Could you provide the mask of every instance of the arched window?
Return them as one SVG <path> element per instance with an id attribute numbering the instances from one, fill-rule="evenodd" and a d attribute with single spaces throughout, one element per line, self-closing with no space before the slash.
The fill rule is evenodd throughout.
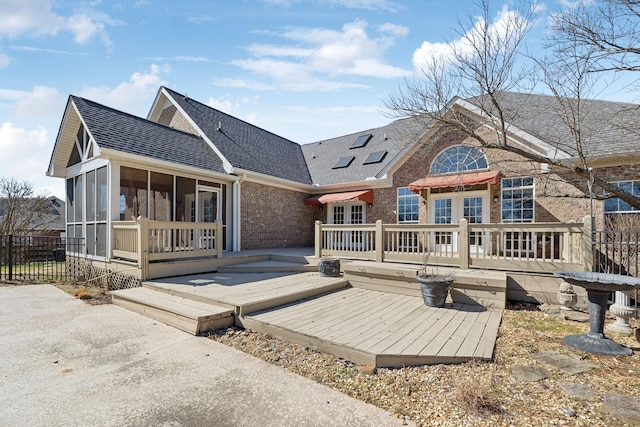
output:
<path id="1" fill-rule="evenodd" d="M 462 145 L 457 145 L 448 148 L 439 153 L 432 163 L 430 173 L 433 174 L 443 174 L 460 172 L 487 169 L 488 165 L 486 158 L 482 152 L 476 148 Z"/>

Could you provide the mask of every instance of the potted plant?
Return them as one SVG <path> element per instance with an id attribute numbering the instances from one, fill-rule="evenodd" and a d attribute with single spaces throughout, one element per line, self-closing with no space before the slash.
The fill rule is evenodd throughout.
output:
<path id="1" fill-rule="evenodd" d="M 417 277 L 425 305 L 433 307 L 444 307 L 448 295 L 449 289 L 455 278 L 453 274 L 445 274 L 439 273 L 437 267 L 429 267 L 425 258 L 422 269 L 418 272 Z"/>
<path id="2" fill-rule="evenodd" d="M 321 277 L 340 277 L 340 260 L 327 255 L 323 255 L 318 261 L 318 272 Z"/>

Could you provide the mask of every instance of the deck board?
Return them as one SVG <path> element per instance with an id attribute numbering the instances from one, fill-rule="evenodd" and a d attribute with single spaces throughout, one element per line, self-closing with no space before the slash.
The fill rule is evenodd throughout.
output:
<path id="1" fill-rule="evenodd" d="M 405 303 L 405 298 L 412 298 L 398 295 L 394 295 L 394 298 L 390 299 L 389 304 L 379 305 L 373 308 L 373 311 L 366 316 L 362 317 L 358 322 L 345 325 L 344 332 L 340 333 L 336 333 L 328 337 L 337 343 L 353 345 L 358 341 L 364 340 L 384 327 L 386 319 L 403 310 Z"/>
<path id="2" fill-rule="evenodd" d="M 477 321 L 482 307 L 477 307 L 476 311 L 470 311 L 460 324 L 456 331 L 451 334 L 447 339 L 447 341 L 440 349 L 437 354 L 440 355 L 458 355 L 458 350 L 466 340 L 472 340 L 476 339 L 469 333 L 472 331 L 473 326 Z M 427 354 L 427 349 L 423 349 L 423 353 Z"/>
<path id="3" fill-rule="evenodd" d="M 390 295 L 381 294 L 377 295 L 365 294 L 365 298 L 361 297 L 356 300 L 350 297 L 351 304 L 334 306 L 330 311 L 331 315 L 327 315 L 322 319 L 316 321 L 308 325 L 306 329 L 308 333 L 329 337 L 346 328 L 353 328 L 356 323 L 363 319 L 369 319 L 374 309 L 378 304 L 391 299 Z"/>

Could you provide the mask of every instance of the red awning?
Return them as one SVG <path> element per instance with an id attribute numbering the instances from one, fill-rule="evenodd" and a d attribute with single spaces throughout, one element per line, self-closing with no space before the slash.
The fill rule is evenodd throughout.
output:
<path id="1" fill-rule="evenodd" d="M 412 192 L 419 193 L 421 189 L 433 188 L 454 187 L 488 183 L 491 184 L 498 184 L 500 172 L 498 171 L 486 171 L 484 172 L 479 172 L 436 176 L 432 176 L 420 179 L 409 184 L 409 188 Z"/>
<path id="2" fill-rule="evenodd" d="M 357 191 L 338 193 L 334 193 L 312 196 L 303 202 L 307 205 L 321 205 L 329 203 L 356 201 L 361 201 L 369 203 L 373 203 L 373 190 L 365 190 L 363 191 Z"/>

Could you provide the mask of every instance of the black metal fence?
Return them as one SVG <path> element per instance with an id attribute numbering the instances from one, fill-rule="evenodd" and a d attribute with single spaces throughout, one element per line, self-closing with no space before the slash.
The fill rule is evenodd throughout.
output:
<path id="1" fill-rule="evenodd" d="M 640 230 L 614 231 L 609 230 L 605 231 L 596 231 L 594 237 L 594 263 L 595 271 L 605 273 L 612 273 L 640 277 Z"/>
<path id="2" fill-rule="evenodd" d="M 8 281 L 55 282 L 75 280 L 76 269 L 70 268 L 68 261 L 78 257 L 79 250 L 83 244 L 83 238 L 69 238 L 45 236 L 0 235 L 0 280 Z"/>

